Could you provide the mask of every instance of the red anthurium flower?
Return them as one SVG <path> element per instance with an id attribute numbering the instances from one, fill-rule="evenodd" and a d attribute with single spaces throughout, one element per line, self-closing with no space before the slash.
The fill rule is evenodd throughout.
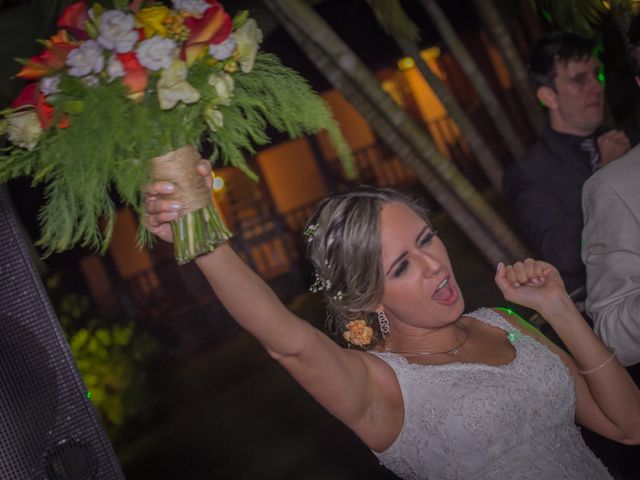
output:
<path id="1" fill-rule="evenodd" d="M 40 91 L 37 83 L 28 83 L 22 90 L 16 99 L 11 104 L 11 108 L 17 108 L 28 105 L 33 106 L 43 129 L 48 128 L 51 124 L 55 111 L 53 107 L 47 103 L 45 97 Z M 69 124 L 68 118 L 65 115 L 61 120 L 58 125 L 59 128 L 67 128 Z"/>
<path id="2" fill-rule="evenodd" d="M 67 32 L 60 31 L 48 40 L 44 42 L 46 48 L 41 54 L 31 57 L 16 76 L 28 80 L 38 79 L 52 74 L 62 69 L 69 52 L 78 47 L 78 43 L 70 42 Z"/>
<path id="3" fill-rule="evenodd" d="M 142 98 L 146 89 L 148 81 L 148 72 L 140 63 L 137 58 L 135 52 L 128 52 L 123 54 L 116 54 L 117 58 L 121 62 L 126 73 L 122 80 L 123 84 L 128 87 L 131 97 L 137 100 Z"/>
<path id="4" fill-rule="evenodd" d="M 36 113 L 40 121 L 41 126 L 44 130 L 50 127 L 55 113 L 54 107 L 50 105 L 46 102 L 45 97 L 42 93 L 38 92 L 37 101 L 35 108 Z M 68 117 L 65 114 L 58 124 L 58 128 L 67 128 L 69 125 Z"/>
<path id="5" fill-rule="evenodd" d="M 76 3 L 70 5 L 63 10 L 62 14 L 58 20 L 57 26 L 69 32 L 76 38 L 80 40 L 85 40 L 89 38 L 87 33 L 85 24 L 89 20 L 88 9 L 88 4 L 87 0 L 81 0 Z"/>
<path id="6" fill-rule="evenodd" d="M 40 121 L 41 126 L 44 130 L 50 127 L 53 120 L 55 114 L 55 110 L 53 106 L 49 105 L 46 101 L 45 97 L 39 90 L 37 93 L 35 109 L 37 115 Z M 68 118 L 65 114 L 60 120 L 58 124 L 58 128 L 66 128 L 69 126 L 69 122 Z"/>
<path id="7" fill-rule="evenodd" d="M 22 90 L 16 99 L 12 102 L 10 106 L 15 109 L 27 105 L 36 106 L 36 101 L 37 83 L 28 83 Z"/>
<path id="8" fill-rule="evenodd" d="M 211 7 L 206 10 L 202 18 L 189 17 L 185 19 L 184 23 L 190 31 L 189 37 L 185 43 L 184 54 L 187 64 L 191 66 L 200 54 L 202 50 L 210 44 L 217 44 L 223 42 L 230 35 L 232 28 L 232 22 L 231 18 L 224 10 L 221 4 L 216 1 L 210 1 Z"/>

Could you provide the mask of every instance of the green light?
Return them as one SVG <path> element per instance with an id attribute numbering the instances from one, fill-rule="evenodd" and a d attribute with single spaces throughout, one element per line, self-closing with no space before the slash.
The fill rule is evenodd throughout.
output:
<path id="1" fill-rule="evenodd" d="M 496 307 L 497 310 L 500 310 L 505 312 L 509 314 L 509 315 L 513 315 L 517 317 L 521 320 L 524 320 L 518 313 L 511 309 L 506 307 Z"/>
<path id="2" fill-rule="evenodd" d="M 521 325 L 533 332 L 538 332 L 538 330 L 531 324 L 515 311 L 509 308 L 503 307 L 495 307 L 496 310 L 500 310 L 505 312 L 518 318 L 519 321 Z M 509 336 L 509 340 L 513 342 Z M 515 341 L 518 338 L 514 338 Z"/>
<path id="3" fill-rule="evenodd" d="M 509 331 L 507 335 L 508 339 L 509 340 L 511 344 L 515 344 L 520 338 L 521 336 L 520 332 L 514 331 Z"/>
<path id="4" fill-rule="evenodd" d="M 513 345 L 521 338 L 521 332 L 513 330 L 509 330 L 507 333 L 507 337 L 510 343 Z M 496 310 L 500 310 L 517 317 L 521 323 L 523 322 L 527 325 L 529 324 L 518 314 L 510 308 L 502 307 L 496 307 Z"/>
<path id="5" fill-rule="evenodd" d="M 87 399 L 91 399 L 92 397 L 91 391 L 87 391 L 86 396 Z"/>

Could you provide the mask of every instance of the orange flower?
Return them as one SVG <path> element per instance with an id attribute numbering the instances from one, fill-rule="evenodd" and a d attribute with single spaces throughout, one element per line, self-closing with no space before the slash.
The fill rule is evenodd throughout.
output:
<path id="1" fill-rule="evenodd" d="M 67 31 L 73 35 L 76 39 L 85 40 L 89 38 L 86 28 L 86 23 L 89 19 L 88 10 L 88 4 L 87 0 L 81 0 L 76 3 L 67 6 L 63 11 L 57 23 L 58 27 Z"/>
<path id="2" fill-rule="evenodd" d="M 71 51 L 78 47 L 78 44 L 70 41 L 66 31 L 60 31 L 49 39 L 43 42 L 46 48 L 41 54 L 32 57 L 24 63 L 24 66 L 16 76 L 26 80 L 35 80 L 52 74 L 64 68 L 66 58 Z"/>
<path id="3" fill-rule="evenodd" d="M 352 344 L 362 347 L 370 344 L 373 334 L 373 329 L 367 325 L 364 320 L 354 320 L 346 323 L 346 330 L 343 334 L 343 338 Z"/>
<path id="4" fill-rule="evenodd" d="M 121 82 L 128 87 L 130 94 L 130 98 L 137 100 L 141 100 L 144 96 L 145 91 L 148 83 L 148 73 L 146 69 L 144 69 L 138 60 L 135 52 L 129 52 L 122 54 L 116 54 L 118 60 L 121 62 L 126 73 Z"/>
<path id="5" fill-rule="evenodd" d="M 223 42 L 230 35 L 232 28 L 232 22 L 231 18 L 224 10 L 221 4 L 216 1 L 210 0 L 211 7 L 206 10 L 202 18 L 190 17 L 185 19 L 184 23 L 190 31 L 189 37 L 185 43 L 184 52 L 184 56 L 188 66 L 192 65 L 206 47 L 210 44 L 217 44 Z"/>

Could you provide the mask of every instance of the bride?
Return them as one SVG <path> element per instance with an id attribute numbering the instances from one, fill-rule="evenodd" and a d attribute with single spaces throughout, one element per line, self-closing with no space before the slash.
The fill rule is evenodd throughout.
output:
<path id="1" fill-rule="evenodd" d="M 446 248 L 435 232 L 424 209 L 396 191 L 364 186 L 326 198 L 317 207 L 305 233 L 316 274 L 315 290 L 322 290 L 328 306 L 331 328 L 340 331 L 350 347 L 345 349 L 289 311 L 262 280 L 240 260 L 227 244 L 195 261 L 230 314 L 267 349 L 316 400 L 357 434 L 390 470 L 406 479 L 611 479 L 605 467 L 585 445 L 575 423 L 624 444 L 640 444 L 640 393 L 615 356 L 592 332 L 567 295 L 557 270 L 552 265 L 531 259 L 497 267 L 495 281 L 506 299 L 537 311 L 551 324 L 572 355 L 565 353 L 520 319 L 492 308 L 464 314 L 464 300 L 452 270 Z M 176 218 L 178 206 L 163 197 L 173 187 L 163 181 L 147 186 L 145 226 L 163 240 L 172 241 L 170 222 Z M 211 179 L 207 162 L 198 168 L 206 183 Z"/>

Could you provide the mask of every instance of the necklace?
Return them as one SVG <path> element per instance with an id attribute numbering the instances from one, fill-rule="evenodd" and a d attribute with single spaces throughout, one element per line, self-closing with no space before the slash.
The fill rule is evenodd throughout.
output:
<path id="1" fill-rule="evenodd" d="M 464 323 L 460 322 L 460 324 L 463 328 L 465 333 L 464 338 L 459 344 L 452 348 L 444 351 L 435 351 L 431 352 L 422 350 L 397 350 L 386 347 L 383 349 L 387 352 L 405 355 L 410 356 L 424 356 L 438 354 L 449 354 L 457 356 L 461 347 L 466 343 L 469 337 L 469 332 L 468 328 Z"/>

